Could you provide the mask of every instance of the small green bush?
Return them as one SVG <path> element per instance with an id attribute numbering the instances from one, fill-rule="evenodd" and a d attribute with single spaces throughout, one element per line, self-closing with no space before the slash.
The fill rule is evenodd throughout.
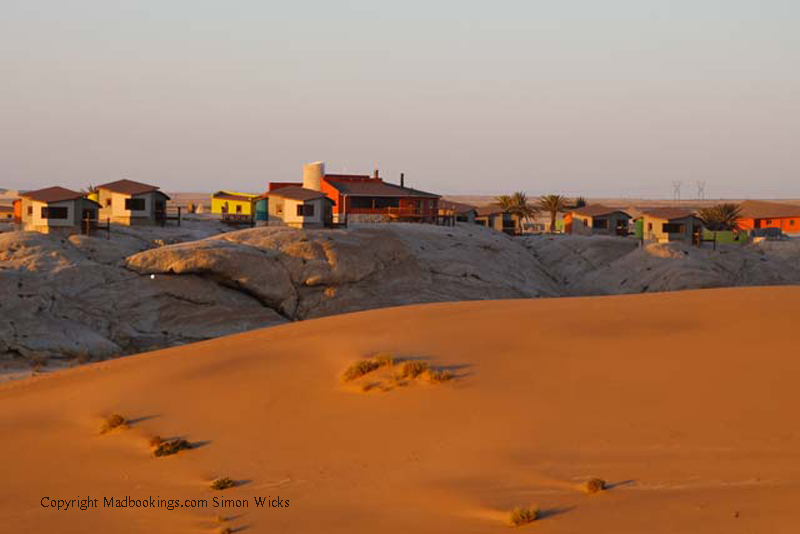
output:
<path id="1" fill-rule="evenodd" d="M 518 507 L 511 511 L 510 520 L 511 525 L 516 527 L 531 523 L 537 520 L 540 516 L 540 512 L 538 508 L 524 507 Z"/>

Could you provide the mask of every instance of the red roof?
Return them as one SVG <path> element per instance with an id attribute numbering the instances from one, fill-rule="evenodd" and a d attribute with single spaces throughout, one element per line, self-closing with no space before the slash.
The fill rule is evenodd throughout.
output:
<path id="1" fill-rule="evenodd" d="M 320 198 L 324 198 L 331 200 L 323 192 L 296 186 L 286 186 L 273 190 L 263 196 L 272 197 L 286 198 L 294 200 L 303 201 L 314 200 Z"/>
<path id="2" fill-rule="evenodd" d="M 695 212 L 681 208 L 667 207 L 662 207 L 660 208 L 651 208 L 642 210 L 642 214 L 653 218 L 665 220 L 671 220 L 684 219 L 690 217 L 696 217 Z"/>
<path id="3" fill-rule="evenodd" d="M 750 200 L 740 203 L 741 215 L 744 218 L 761 219 L 800 217 L 800 206 L 770 202 Z"/>
<path id="4" fill-rule="evenodd" d="M 598 204 L 593 205 L 589 205 L 571 210 L 570 211 L 579 215 L 590 217 L 599 217 L 616 213 L 622 213 L 628 215 L 623 210 L 616 208 L 612 208 Z"/>
<path id="5" fill-rule="evenodd" d="M 78 192 L 57 186 L 56 186 L 33 191 L 29 191 L 20 195 L 22 197 L 28 198 L 39 202 L 48 203 L 67 201 L 78 199 L 84 197 L 84 193 Z"/>
<path id="6" fill-rule="evenodd" d="M 385 182 L 380 179 L 376 179 L 365 176 L 325 175 L 324 180 L 342 194 L 350 196 L 379 197 L 404 197 L 441 198 L 438 195 Z"/>
<path id="7" fill-rule="evenodd" d="M 97 189 L 106 189 L 118 193 L 129 195 L 138 195 L 158 190 L 159 187 L 126 179 L 120 180 L 97 186 Z"/>

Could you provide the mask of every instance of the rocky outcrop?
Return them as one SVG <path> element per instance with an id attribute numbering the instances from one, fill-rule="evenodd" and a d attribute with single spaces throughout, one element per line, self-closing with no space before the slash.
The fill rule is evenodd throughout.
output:
<path id="1" fill-rule="evenodd" d="M 205 339 L 291 321 L 375 308 L 426 302 L 613 294 L 744 285 L 799 284 L 800 278 L 800 241 L 780 241 L 713 249 L 676 245 L 650 245 L 642 249 L 634 239 L 570 236 L 545 236 L 514 238 L 474 225 L 447 227 L 402 224 L 368 225 L 342 230 L 304 230 L 270 227 L 222 233 L 217 222 L 188 221 L 181 227 L 117 229 L 110 238 L 77 236 L 67 238 L 22 232 L 0 233 L 0 358 L 103 358 Z"/>

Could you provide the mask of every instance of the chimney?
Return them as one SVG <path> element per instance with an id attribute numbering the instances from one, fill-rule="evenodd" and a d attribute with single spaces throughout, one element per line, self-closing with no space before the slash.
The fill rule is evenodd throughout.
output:
<path id="1" fill-rule="evenodd" d="M 375 180 L 379 180 L 379 171 L 380 170 L 376 169 L 374 171 L 374 178 Z"/>
<path id="2" fill-rule="evenodd" d="M 400 186 L 403 187 L 404 187 L 404 173 L 401 173 L 400 180 Z"/>

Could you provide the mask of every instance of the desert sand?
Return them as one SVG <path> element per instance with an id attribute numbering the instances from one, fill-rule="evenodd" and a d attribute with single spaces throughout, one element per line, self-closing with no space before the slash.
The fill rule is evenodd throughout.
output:
<path id="1" fill-rule="evenodd" d="M 0 484 L 0 524 L 3 532 L 211 533 L 228 526 L 233 532 L 350 533 L 371 532 L 472 533 L 514 532 L 506 523 L 510 509 L 521 504 L 540 506 L 543 517 L 519 532 L 700 533 L 792 533 L 800 531 L 800 436 L 795 415 L 800 404 L 796 332 L 800 287 L 707 290 L 626 296 L 474 302 L 405 306 L 304 321 L 72 369 L 0 385 L 0 453 L 4 483 Z M 349 364 L 379 351 L 390 351 L 398 358 L 418 358 L 454 372 L 457 378 L 437 385 L 418 380 L 393 387 L 386 369 L 371 373 L 350 386 L 339 379 Z M 103 497 L 125 498 L 208 499 L 209 508 L 103 509 Z M 181 436 L 198 446 L 170 457 L 154 458 L 147 441 L 153 436 Z M 40 506 L 42 498 L 74 499 L 99 498 L 100 509 L 58 511 Z M 129 428 L 100 435 L 103 418 L 115 411 L 133 420 Z M 591 496 L 579 487 L 592 476 L 606 479 L 610 488 Z M 249 499 L 248 508 L 211 508 L 212 498 Z M 228 476 L 239 484 L 220 493 L 208 489 L 211 479 Z M 290 502 L 287 508 L 256 508 L 256 495 Z M 378 384 L 363 393 L 363 384 Z"/>

